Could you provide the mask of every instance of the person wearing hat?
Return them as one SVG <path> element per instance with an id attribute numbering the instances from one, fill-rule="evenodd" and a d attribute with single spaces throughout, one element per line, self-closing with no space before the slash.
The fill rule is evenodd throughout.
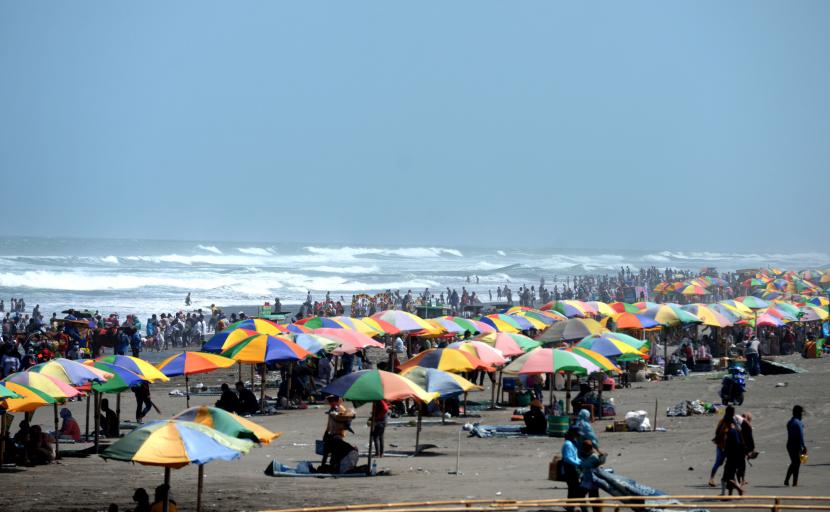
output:
<path id="1" fill-rule="evenodd" d="M 543 411 L 543 406 L 540 400 L 535 399 L 531 401 L 529 410 L 523 414 L 523 417 L 525 425 L 523 432 L 529 435 L 547 435 L 547 421 Z"/>
<path id="2" fill-rule="evenodd" d="M 76 420 L 73 418 L 70 410 L 66 408 L 62 408 L 60 411 L 60 416 L 63 420 L 58 435 L 70 438 L 76 442 L 80 441 L 81 435 L 80 428 Z"/>
<path id="3" fill-rule="evenodd" d="M 792 417 L 787 424 L 787 442 L 786 447 L 790 460 L 790 464 L 787 470 L 784 485 L 789 487 L 790 477 L 792 477 L 792 487 L 797 486 L 798 479 L 801 462 L 801 456 L 807 454 L 807 450 L 804 438 L 804 427 L 802 421 L 804 411 L 803 407 L 799 405 L 794 405 L 792 412 Z"/>

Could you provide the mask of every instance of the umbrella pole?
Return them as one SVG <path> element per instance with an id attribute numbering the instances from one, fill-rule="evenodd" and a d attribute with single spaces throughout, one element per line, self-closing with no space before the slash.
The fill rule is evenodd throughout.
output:
<path id="1" fill-rule="evenodd" d="M 491 403 L 490 410 L 495 410 L 496 408 L 495 398 L 496 394 L 496 382 L 494 379 L 491 383 Z"/>
<path id="2" fill-rule="evenodd" d="M 553 408 L 554 396 L 554 381 L 555 373 L 551 373 L 550 375 L 549 386 L 549 405 L 551 409 Z"/>
<path id="3" fill-rule="evenodd" d="M 251 378 L 250 376 L 251 383 L 251 387 L 252 393 L 255 388 L 255 374 L 254 370 L 255 366 L 252 364 L 250 368 L 250 372 Z M 241 362 L 240 364 L 240 373 L 241 371 Z"/>
<path id="4" fill-rule="evenodd" d="M 55 460 L 60 460 L 59 443 L 59 437 L 60 437 L 58 421 L 58 405 L 56 401 L 53 405 L 54 420 L 55 432 Z M 3 439 L 2 442 L 6 442 Z"/>
<path id="5" fill-rule="evenodd" d="M 99 446 L 100 414 L 100 397 L 98 392 L 94 390 L 94 442 L 95 452 L 97 455 Z"/>
<path id="6" fill-rule="evenodd" d="M 86 403 L 86 417 L 85 436 L 85 440 L 88 441 L 89 439 L 89 434 L 90 412 L 90 397 L 88 393 L 85 399 Z"/>
<path id="7" fill-rule="evenodd" d="M 467 407 L 467 398 L 468 394 L 466 391 L 464 394 L 464 416 L 466 417 L 468 416 Z"/>
<path id="8" fill-rule="evenodd" d="M 499 371 L 497 395 L 499 399 L 499 401 L 501 401 L 503 396 L 502 393 L 503 375 L 503 371 L 501 368 Z"/>
<path id="9" fill-rule="evenodd" d="M 370 424 L 370 440 L 368 450 L 367 472 L 367 476 L 371 476 L 372 455 L 373 441 L 374 432 L 375 426 L 376 406 L 376 402 L 373 402 L 371 413 Z"/>
<path id="10" fill-rule="evenodd" d="M 3 466 L 5 462 L 5 450 L 6 426 L 7 414 L 4 409 L 0 415 L 0 471 L 2 471 Z"/>
<path id="11" fill-rule="evenodd" d="M 198 472 L 197 495 L 197 500 L 196 511 L 201 512 L 202 508 L 202 494 L 203 490 L 204 470 L 204 464 L 198 464 Z"/>
<path id="12" fill-rule="evenodd" d="M 242 361 L 238 362 L 238 381 L 242 381 L 242 375 L 241 362 Z"/>
<path id="13" fill-rule="evenodd" d="M 186 373 L 185 375 L 186 395 L 186 407 L 189 408 L 190 393 L 189 386 L 189 377 Z"/>
<path id="14" fill-rule="evenodd" d="M 416 428 L 416 433 L 415 450 L 413 456 L 417 456 L 419 451 L 419 443 L 420 435 L 422 427 L 422 404 L 418 401 L 418 412 Z"/>
<path id="15" fill-rule="evenodd" d="M 121 392 L 116 393 L 116 412 L 117 422 L 120 429 L 120 424 L 121 402 Z"/>
<path id="16" fill-rule="evenodd" d="M 265 373 L 263 370 L 261 380 L 261 400 L 260 398 L 261 413 L 265 414 Z M 253 371 L 254 366 L 252 364 L 252 373 Z"/>
<path id="17" fill-rule="evenodd" d="M 169 467 L 165 467 L 164 479 L 164 483 L 167 488 L 164 499 L 163 504 L 163 509 L 162 507 L 163 512 L 169 512 L 169 505 L 170 483 L 170 478 L 171 470 Z"/>
<path id="18" fill-rule="evenodd" d="M 565 414 L 566 416 L 570 414 L 571 394 L 571 372 L 567 372 L 566 389 L 566 393 Z"/>
<path id="19" fill-rule="evenodd" d="M 291 387 L 293 378 L 293 362 L 289 362 L 288 373 L 288 378 L 286 390 L 286 396 L 288 401 L 289 407 L 291 403 Z"/>

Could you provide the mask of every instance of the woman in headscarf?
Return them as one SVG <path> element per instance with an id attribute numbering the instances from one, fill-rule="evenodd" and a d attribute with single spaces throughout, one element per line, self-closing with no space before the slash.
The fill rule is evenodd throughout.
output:
<path id="1" fill-rule="evenodd" d="M 63 421 L 60 429 L 58 433 L 61 436 L 70 438 L 76 442 L 80 441 L 81 435 L 80 427 L 75 419 L 73 418 L 70 410 L 66 408 L 62 408 L 60 411 L 60 416 Z"/>
<path id="2" fill-rule="evenodd" d="M 577 430 L 579 434 L 578 446 L 582 446 L 585 440 L 591 441 L 593 447 L 599 448 L 599 442 L 590 423 L 590 411 L 586 409 L 581 409 L 578 414 L 578 418 L 574 426 Z"/>

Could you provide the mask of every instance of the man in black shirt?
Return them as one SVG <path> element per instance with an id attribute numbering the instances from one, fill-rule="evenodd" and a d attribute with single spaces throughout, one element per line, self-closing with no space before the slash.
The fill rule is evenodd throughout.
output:
<path id="1" fill-rule="evenodd" d="M 238 381 L 235 385 L 239 399 L 238 404 L 238 414 L 243 415 L 248 415 L 256 413 L 259 409 L 258 400 L 252 391 L 246 388 L 242 382 Z"/>

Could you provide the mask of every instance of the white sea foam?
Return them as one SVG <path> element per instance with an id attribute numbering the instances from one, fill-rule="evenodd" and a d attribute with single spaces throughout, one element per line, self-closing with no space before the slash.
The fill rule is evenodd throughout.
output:
<path id="1" fill-rule="evenodd" d="M 505 251 L 501 250 L 497 250 L 496 253 L 501 256 L 506 256 L 506 255 Z"/>
<path id="2" fill-rule="evenodd" d="M 248 247 L 244 248 L 239 248 L 237 249 L 240 253 L 248 255 L 261 256 L 271 256 L 272 252 L 267 249 L 258 247 Z"/>
<path id="3" fill-rule="evenodd" d="M 403 247 L 395 249 L 356 247 L 336 247 L 338 248 L 308 246 L 304 249 L 313 254 L 331 256 L 345 260 L 354 258 L 358 256 L 369 256 L 373 255 L 384 256 L 393 256 L 405 258 L 435 258 L 447 255 L 458 257 L 463 257 L 462 252 L 456 249 L 433 247 Z"/>
<path id="4" fill-rule="evenodd" d="M 379 266 L 359 266 L 355 265 L 349 266 L 334 266 L 323 265 L 319 266 L 305 267 L 300 270 L 332 273 L 355 274 L 374 274 L 382 272 Z"/>
<path id="5" fill-rule="evenodd" d="M 215 246 L 209 245 L 203 245 L 199 244 L 201 245 L 197 245 L 197 248 L 201 250 L 209 252 L 215 254 L 223 254 L 222 251 Z"/>
<path id="6" fill-rule="evenodd" d="M 118 264 L 119 262 L 118 258 L 115 256 L 112 255 L 101 258 L 101 262 L 112 264 Z"/>

